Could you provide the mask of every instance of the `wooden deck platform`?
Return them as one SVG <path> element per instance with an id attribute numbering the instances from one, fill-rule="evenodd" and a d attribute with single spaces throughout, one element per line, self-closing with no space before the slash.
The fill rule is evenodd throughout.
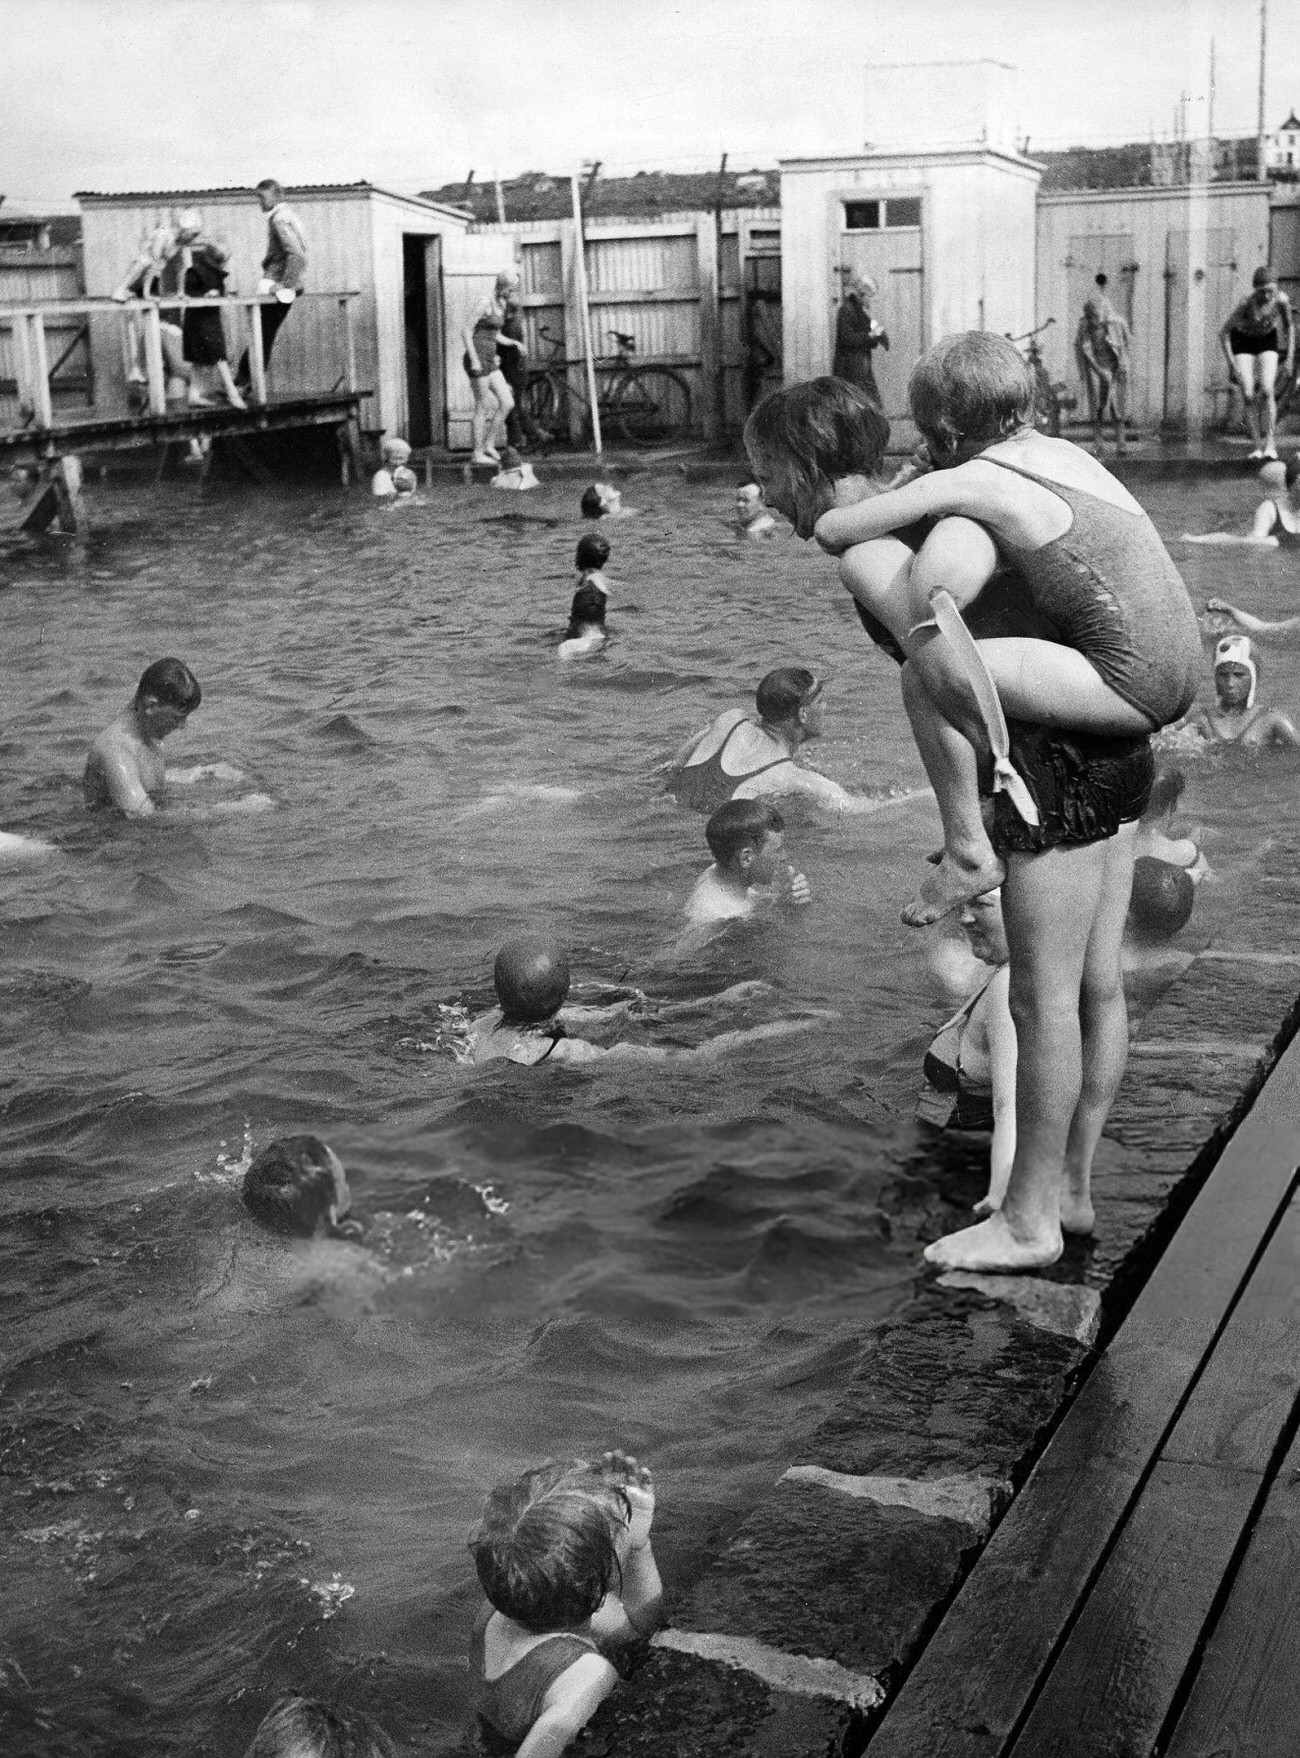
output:
<path id="1" fill-rule="evenodd" d="M 362 392 L 330 392 L 268 400 L 264 405 L 241 411 L 226 405 L 177 405 L 158 415 L 145 411 L 107 416 L 92 411 L 63 413 L 48 427 L 27 426 L 0 431 L 0 458 L 19 459 L 167 444 L 203 436 L 215 438 L 253 436 L 257 433 L 357 423 Z"/>
<path id="2" fill-rule="evenodd" d="M 1224 1758 L 1285 1758 L 1300 1749 L 1296 1705 L 1300 1692 L 1300 1232 L 1300 1044 L 1293 1040 L 1232 1138 L 1120 1329 L 1099 1359 L 864 1748 L 869 1758 Z"/>

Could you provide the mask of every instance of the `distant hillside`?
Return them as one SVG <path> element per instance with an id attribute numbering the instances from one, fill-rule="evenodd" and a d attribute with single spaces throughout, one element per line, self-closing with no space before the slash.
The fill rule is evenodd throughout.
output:
<path id="1" fill-rule="evenodd" d="M 653 218 L 666 213 L 712 209 L 717 204 L 730 209 L 780 205 L 780 173 L 774 168 L 733 172 L 683 173 L 640 172 L 631 177 L 607 178 L 599 174 L 588 193 L 582 179 L 584 215 L 590 218 Z M 559 219 L 571 216 L 570 180 L 541 172 L 529 172 L 501 183 L 506 221 Z M 495 185 L 474 183 L 467 188 L 465 182 L 420 192 L 426 199 L 466 208 L 478 222 L 498 220 Z"/>

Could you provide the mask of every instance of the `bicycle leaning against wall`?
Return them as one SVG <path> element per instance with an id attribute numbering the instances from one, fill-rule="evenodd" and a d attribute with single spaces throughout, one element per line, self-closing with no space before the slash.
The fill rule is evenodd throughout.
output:
<path id="1" fill-rule="evenodd" d="M 1022 336 L 1005 336 L 1016 345 L 1024 344 L 1024 354 L 1034 382 L 1034 399 L 1033 422 L 1038 430 L 1053 437 L 1061 437 L 1062 415 L 1075 409 L 1077 400 L 1064 381 L 1053 381 L 1048 373 L 1037 338 L 1056 321 L 1050 316 L 1042 325 Z"/>
<path id="2" fill-rule="evenodd" d="M 691 388 L 683 375 L 671 367 L 634 360 L 635 338 L 611 329 L 617 353 L 596 359 L 598 409 L 603 431 L 619 442 L 638 447 L 666 444 L 688 436 L 691 429 Z M 551 355 L 528 372 L 522 395 L 523 409 L 540 428 L 559 435 L 567 434 L 570 426 L 570 398 L 576 397 L 582 408 L 584 433 L 591 434 L 590 402 L 585 389 L 584 361 L 566 359 L 562 341 L 541 325 L 537 336 L 551 348 Z"/>

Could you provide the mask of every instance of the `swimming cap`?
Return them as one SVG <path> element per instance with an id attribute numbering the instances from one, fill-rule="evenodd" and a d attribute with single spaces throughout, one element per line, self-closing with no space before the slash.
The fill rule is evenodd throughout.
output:
<path id="1" fill-rule="evenodd" d="M 1254 707 L 1258 682 L 1258 665 L 1254 655 L 1253 643 L 1246 634 L 1224 636 L 1217 644 L 1212 669 L 1216 672 L 1224 666 L 1235 665 L 1245 668 L 1250 676 L 1251 682 L 1246 707 Z"/>
<path id="2" fill-rule="evenodd" d="M 383 456 L 386 461 L 402 464 L 407 462 L 411 454 L 411 446 L 407 441 L 399 437 L 395 437 L 384 441 L 382 449 Z"/>
<path id="3" fill-rule="evenodd" d="M 272 1141 L 253 1161 L 245 1175 L 242 1188 L 243 1200 L 251 1215 L 276 1232 L 305 1238 L 330 1233 L 335 1223 L 348 1214 L 352 1201 L 343 1165 L 325 1142 L 313 1135 L 296 1135 Z"/>
<path id="4" fill-rule="evenodd" d="M 1287 479 L 1288 465 L 1279 460 L 1273 459 L 1265 462 L 1258 473 L 1261 484 L 1273 492 L 1291 486 Z"/>
<path id="5" fill-rule="evenodd" d="M 1153 856 L 1140 856 L 1135 860 L 1129 914 L 1130 927 L 1151 938 L 1170 938 L 1185 926 L 1191 915 L 1195 896 L 1195 885 L 1190 873 L 1185 869 Z"/>
<path id="6" fill-rule="evenodd" d="M 568 994 L 570 979 L 567 957 L 557 941 L 548 936 L 526 933 L 512 937 L 499 951 L 494 964 L 494 984 L 504 1020 L 523 1024 L 534 1023 L 548 1018 L 560 1008 Z"/>

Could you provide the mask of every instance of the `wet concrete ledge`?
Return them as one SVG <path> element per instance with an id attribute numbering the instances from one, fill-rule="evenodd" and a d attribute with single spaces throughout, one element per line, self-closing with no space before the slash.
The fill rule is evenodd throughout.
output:
<path id="1" fill-rule="evenodd" d="M 1073 1241 L 1061 1263 L 1040 1277 L 918 1277 L 915 1295 L 899 1317 L 874 1338 L 833 1413 L 815 1432 L 790 1445 L 788 1467 L 693 1581 L 669 1583 L 668 1623 L 573 1749 L 589 1758 L 860 1758 L 878 1720 L 1109 1336 L 1297 1026 L 1300 959 L 1264 942 L 1254 915 L 1235 922 L 1233 944 L 1210 947 L 1136 1026 L 1129 1069 L 1106 1134 L 1129 1149 L 1124 1170 L 1103 1149 L 1096 1171 L 1100 1234 L 1091 1246 Z M 929 1206 L 925 1238 L 958 1225 L 979 1187 L 977 1158 L 954 1144 L 950 1185 Z M 1300 845 L 1289 835 L 1273 847 L 1257 884 L 1274 895 L 1266 920 L 1300 904 Z"/>

